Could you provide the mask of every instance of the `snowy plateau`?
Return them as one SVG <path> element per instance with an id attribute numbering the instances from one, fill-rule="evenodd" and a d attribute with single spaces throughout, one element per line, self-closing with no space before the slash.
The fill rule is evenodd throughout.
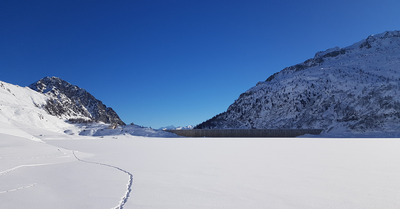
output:
<path id="1" fill-rule="evenodd" d="M 343 48 L 336 47 L 325 51 L 316 53 L 315 57 L 308 60 L 303 63 L 288 67 L 270 77 L 265 82 L 260 82 L 254 87 L 243 93 L 226 111 L 194 128 L 207 129 L 324 129 L 324 134 L 336 136 L 343 135 L 378 136 L 400 137 L 400 31 L 393 31 L 371 36 L 350 46 Z"/>
<path id="2" fill-rule="evenodd" d="M 158 130 L 133 125 L 124 125 L 115 112 L 85 91 L 56 77 L 45 77 L 27 88 L 0 82 L 0 208 L 14 209 L 27 208 L 37 209 L 50 208 L 70 209 L 129 208 L 174 209 L 199 208 L 276 208 L 289 209 L 336 208 L 361 209 L 400 208 L 400 140 L 393 138 L 184 138 Z M 316 57 L 296 66 L 287 68 L 243 94 L 227 111 L 207 124 L 213 127 L 242 128 L 249 127 L 270 128 L 261 118 L 266 117 L 279 127 L 299 128 L 325 128 L 326 132 L 366 133 L 370 129 L 380 137 L 383 133 L 393 136 L 399 127 L 399 86 L 400 32 L 389 32 L 370 37 L 349 47 L 317 53 Z M 239 117 L 239 112 L 247 117 L 247 122 Z"/>

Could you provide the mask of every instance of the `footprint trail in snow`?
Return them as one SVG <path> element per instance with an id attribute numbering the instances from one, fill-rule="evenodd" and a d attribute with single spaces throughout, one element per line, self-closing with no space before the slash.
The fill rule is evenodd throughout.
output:
<path id="1" fill-rule="evenodd" d="M 133 178 L 133 174 L 128 171 L 125 170 L 116 166 L 111 165 L 97 162 L 88 161 L 80 159 L 75 153 L 75 151 L 73 151 L 73 154 L 75 158 L 79 161 L 86 163 L 95 164 L 112 168 L 125 173 L 129 176 L 129 180 L 127 186 L 126 192 L 124 196 L 121 199 L 120 203 L 115 207 L 113 208 L 118 209 L 123 209 L 124 206 L 127 202 L 130 196 L 131 190 L 132 192 Z"/>

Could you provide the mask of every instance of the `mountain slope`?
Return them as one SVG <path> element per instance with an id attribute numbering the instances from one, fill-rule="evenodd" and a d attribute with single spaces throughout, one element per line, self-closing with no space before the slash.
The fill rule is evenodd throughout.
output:
<path id="1" fill-rule="evenodd" d="M 267 128 L 322 128 L 327 132 L 332 130 L 341 131 L 362 132 L 379 131 L 390 132 L 400 130 L 400 31 L 392 31 L 373 36 L 347 47 L 329 49 L 323 52 L 318 52 L 315 57 L 297 65 L 286 68 L 270 77 L 265 81 L 258 84 L 244 93 L 224 112 L 195 127 L 202 129 L 221 129 L 238 128 L 245 129 L 254 128 L 258 129 Z"/>
<path id="2" fill-rule="evenodd" d="M 106 106 L 85 90 L 56 77 L 46 77 L 28 86 L 32 89 L 46 95 L 50 98 L 44 107 L 48 113 L 72 121 L 81 122 L 85 121 L 90 122 L 102 122 L 110 124 L 125 125 L 125 124 L 119 117 L 115 111 L 111 108 Z"/>
<path id="3" fill-rule="evenodd" d="M 43 108 L 46 104 L 48 98 L 44 95 L 33 90 L 27 87 L 22 87 L 6 83 L 0 81 L 0 133 L 2 133 L 40 141 L 38 138 L 32 135 L 49 131 L 60 133 L 63 133 L 65 129 L 73 129 L 73 125 L 66 123 L 62 120 L 54 116 L 48 114 Z"/>
<path id="4" fill-rule="evenodd" d="M 74 109 L 69 109 L 72 102 L 78 100 L 77 104 L 86 100 L 93 100 L 88 103 L 94 103 L 100 106 L 101 102 L 97 103 L 90 97 L 86 91 L 70 84 L 62 85 L 66 88 L 72 88 L 73 90 L 60 89 L 60 86 L 49 87 L 54 84 L 38 82 L 38 87 L 41 91 L 38 92 L 28 87 L 22 87 L 4 82 L 0 81 L 0 133 L 40 141 L 42 140 L 38 139 L 48 135 L 60 134 L 92 136 L 110 136 L 127 135 L 157 137 L 176 137 L 176 135 L 171 133 L 135 125 L 124 125 L 120 123 L 116 126 L 119 118 L 113 118 L 110 114 L 105 116 L 112 118 L 108 121 L 117 121 L 113 124 L 102 121 L 100 116 L 97 123 L 96 120 L 85 116 L 86 112 L 83 111 L 85 107 L 70 107 Z M 60 78 L 51 78 L 51 80 L 57 80 L 65 84 Z M 72 119 L 75 123 L 66 122 L 65 119 Z M 71 95 L 74 89 L 78 91 L 76 95 Z M 72 96 L 75 100 L 71 100 L 66 95 Z M 61 114 L 56 114 L 50 111 L 56 111 Z M 85 124 L 78 122 L 86 120 Z M 83 97 L 78 95 L 86 95 L 88 98 Z M 53 104 L 59 105 L 52 108 Z M 54 95 L 51 91 L 55 91 Z M 54 97 L 57 93 L 57 98 Z M 108 108 L 109 111 L 113 109 Z M 66 94 L 61 92 L 67 92 Z"/>

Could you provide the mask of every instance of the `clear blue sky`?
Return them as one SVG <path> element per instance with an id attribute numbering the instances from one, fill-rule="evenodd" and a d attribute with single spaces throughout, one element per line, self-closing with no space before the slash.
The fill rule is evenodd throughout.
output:
<path id="1" fill-rule="evenodd" d="M 113 107 L 124 121 L 157 128 L 168 125 L 195 125 L 225 110 L 240 94 L 277 71 L 310 58 L 318 51 L 337 46 L 344 47 L 365 38 L 369 35 L 383 32 L 387 30 L 400 30 L 400 0 L 372 0 L 301 1 L 289 0 L 269 1 L 245 0 L 241 1 L 195 0 L 150 0 L 110 1 L 60 0 L 36 1 L 0 0 L 0 80 L 22 86 L 26 86 L 46 76 L 56 76 L 87 90 L 107 105 Z"/>

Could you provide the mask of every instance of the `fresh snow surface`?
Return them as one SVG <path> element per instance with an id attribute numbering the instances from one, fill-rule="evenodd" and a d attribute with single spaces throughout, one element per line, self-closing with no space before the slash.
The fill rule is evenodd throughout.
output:
<path id="1" fill-rule="evenodd" d="M 116 208 L 120 203 L 121 198 L 125 193 L 126 184 L 128 181 L 128 177 L 122 173 L 104 166 L 80 162 L 73 155 L 72 151 L 23 138 L 4 134 L 0 134 L 0 182 L 0 208 L 61 208 Z M 77 152 L 82 158 L 90 155 Z"/>
<path id="2" fill-rule="evenodd" d="M 173 209 L 186 208 L 322 208 L 400 208 L 400 200 L 398 193 L 400 187 L 399 168 L 400 160 L 400 139 L 351 139 L 289 138 L 152 138 L 127 135 L 98 137 L 69 135 L 55 133 L 39 136 L 43 142 L 36 142 L 22 137 L 0 134 L 0 188 L 0 208 L 118 208 L 126 198 L 123 208 L 169 208 Z"/>

